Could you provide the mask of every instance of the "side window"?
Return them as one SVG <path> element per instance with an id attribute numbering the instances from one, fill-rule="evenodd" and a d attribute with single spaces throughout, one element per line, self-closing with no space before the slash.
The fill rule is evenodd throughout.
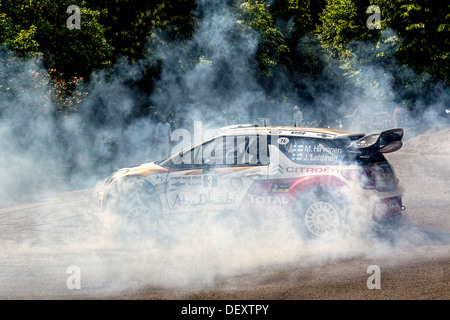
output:
<path id="1" fill-rule="evenodd" d="M 238 136 L 236 143 L 236 164 L 240 164 L 244 165 L 247 164 L 254 165 L 258 164 L 258 141 L 257 136 Z"/>
<path id="2" fill-rule="evenodd" d="M 269 165 L 269 155 L 268 142 L 267 135 L 249 135 L 247 136 L 236 136 L 236 148 L 235 152 L 236 156 L 236 165 L 251 165 Z"/>
<path id="3" fill-rule="evenodd" d="M 266 135 L 253 135 L 243 136 L 224 136 L 215 138 L 179 153 L 172 160 L 171 168 L 178 170 L 195 169 L 200 169 L 206 164 L 212 166 L 238 166 L 267 165 L 269 162 L 268 141 Z"/>
<path id="4" fill-rule="evenodd" d="M 196 149 L 192 148 L 187 150 L 181 151 L 174 157 L 173 157 L 171 162 L 170 167 L 178 170 L 189 169 L 193 168 L 193 164 L 194 164 L 193 158 L 195 153 L 195 150 Z"/>
<path id="5" fill-rule="evenodd" d="M 201 144 L 196 145 L 178 153 L 175 157 L 173 157 L 170 165 L 173 169 L 177 170 L 200 169 L 206 164 L 211 165 L 220 165 L 224 163 L 224 154 L 225 156 L 227 151 L 224 142 L 224 137 L 217 137 L 219 138 L 212 139 Z"/>
<path id="6" fill-rule="evenodd" d="M 202 162 L 210 165 L 221 166 L 234 165 L 237 163 L 237 159 L 238 155 L 236 147 L 236 136 L 223 136 L 214 139 L 204 144 L 202 148 Z"/>
<path id="7" fill-rule="evenodd" d="M 238 166 L 267 165 L 269 161 L 268 153 L 267 136 L 259 135 L 240 135 L 238 136 L 225 136 L 215 139 L 215 142 L 204 146 L 203 157 L 205 162 L 219 166 Z"/>
<path id="8" fill-rule="evenodd" d="M 226 152 L 224 141 L 224 137 L 218 137 L 207 142 L 202 145 L 202 150 L 198 152 L 197 157 L 197 163 L 207 164 L 212 165 L 220 165 L 224 163 L 224 152 Z"/>

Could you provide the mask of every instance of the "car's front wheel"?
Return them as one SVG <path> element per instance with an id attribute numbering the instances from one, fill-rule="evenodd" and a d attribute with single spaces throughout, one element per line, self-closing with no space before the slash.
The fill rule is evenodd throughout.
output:
<path id="1" fill-rule="evenodd" d="M 161 225 L 163 222 L 162 210 L 159 197 L 153 186 L 148 182 L 142 179 L 125 179 L 118 182 L 114 189 L 108 206 L 118 219 L 120 231 L 119 234 L 128 239 L 141 239 L 150 236 L 155 238 L 158 237 L 162 230 Z"/>
<path id="2" fill-rule="evenodd" d="M 347 207 L 347 203 L 344 197 L 336 190 L 329 188 L 323 188 L 319 187 L 308 190 L 298 197 L 293 208 L 293 216 L 296 228 L 302 236 L 308 239 L 315 238 L 325 238 L 343 230 Z"/>

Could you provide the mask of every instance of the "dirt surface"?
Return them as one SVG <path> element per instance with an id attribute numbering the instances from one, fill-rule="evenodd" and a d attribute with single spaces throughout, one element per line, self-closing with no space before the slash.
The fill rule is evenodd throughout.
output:
<path id="1" fill-rule="evenodd" d="M 224 230 L 217 225 L 202 224 L 192 234 L 187 227 L 183 227 L 184 237 L 181 242 L 120 242 L 113 237 L 114 221 L 98 215 L 93 190 L 83 190 L 58 194 L 43 201 L 0 209 L 0 299 L 245 299 L 293 300 L 304 299 L 450 299 L 450 183 L 450 155 L 422 155 L 407 147 L 401 152 L 397 152 L 387 156 L 395 169 L 403 189 L 403 199 L 406 209 L 402 223 L 397 229 L 387 231 L 383 235 L 363 233 L 358 237 L 325 243 L 302 244 L 296 242 L 289 232 L 281 232 L 274 237 L 237 228 Z M 378 266 L 380 273 L 380 289 L 368 289 L 368 281 L 372 273 L 369 266 Z"/>
<path id="2" fill-rule="evenodd" d="M 450 135 L 450 127 L 445 129 L 437 130 L 429 130 L 422 133 L 409 139 L 405 140 L 402 148 L 402 152 L 420 154 L 443 155 L 450 155 L 450 145 L 449 141 Z M 407 137 L 411 134 L 406 129 L 405 136 Z"/>

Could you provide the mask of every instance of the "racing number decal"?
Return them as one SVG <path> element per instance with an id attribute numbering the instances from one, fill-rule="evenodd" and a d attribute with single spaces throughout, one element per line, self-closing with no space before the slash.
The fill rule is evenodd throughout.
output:
<path id="1" fill-rule="evenodd" d="M 206 188 L 212 188 L 217 186 L 217 176 L 215 175 L 204 175 L 203 182 L 203 186 Z"/>
<path id="2" fill-rule="evenodd" d="M 277 141 L 279 145 L 287 145 L 289 143 L 289 139 L 286 137 L 280 137 Z"/>

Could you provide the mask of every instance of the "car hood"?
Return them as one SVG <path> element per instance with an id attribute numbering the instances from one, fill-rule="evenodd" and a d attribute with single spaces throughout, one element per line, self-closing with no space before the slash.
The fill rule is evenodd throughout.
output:
<path id="1" fill-rule="evenodd" d="M 168 173 L 166 172 L 169 170 L 160 166 L 154 162 L 150 162 L 152 163 L 147 163 L 141 164 L 137 166 L 126 168 L 125 168 L 120 169 L 111 176 L 115 179 L 119 178 L 120 177 L 134 175 L 144 176 L 144 177 L 156 174 Z"/>

